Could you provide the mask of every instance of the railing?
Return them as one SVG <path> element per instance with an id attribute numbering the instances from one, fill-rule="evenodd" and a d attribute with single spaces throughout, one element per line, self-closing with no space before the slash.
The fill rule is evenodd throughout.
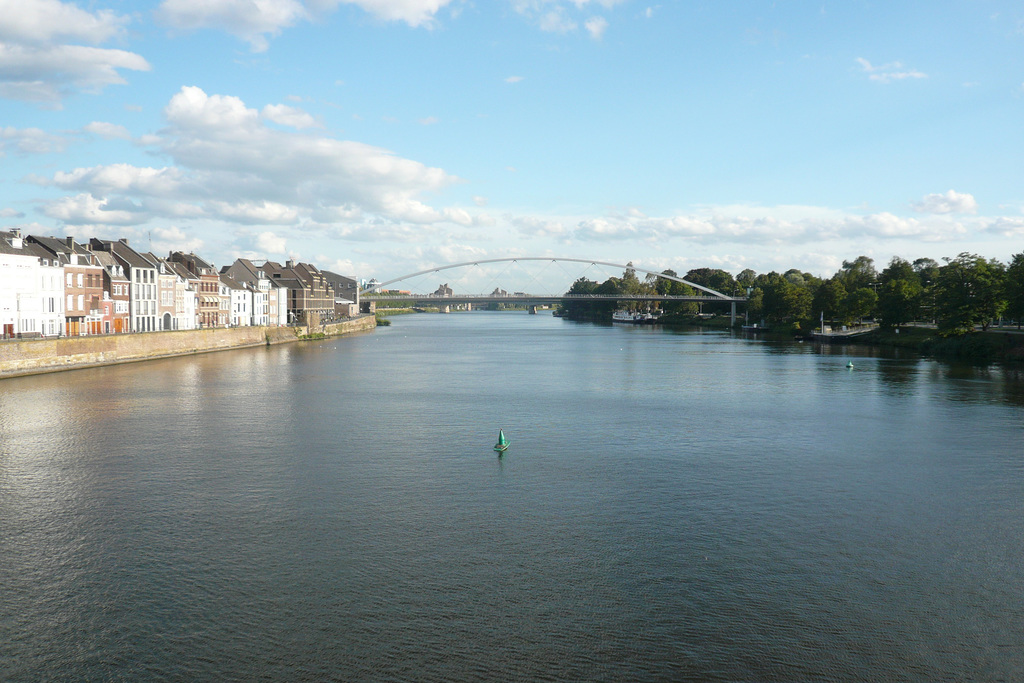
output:
<path id="1" fill-rule="evenodd" d="M 747 297 L 722 297 L 698 295 L 624 294 L 570 294 L 548 295 L 517 294 L 513 295 L 492 295 L 472 294 L 466 295 L 406 294 L 402 295 L 372 294 L 363 296 L 363 300 L 380 302 L 385 301 L 426 301 L 442 303 L 483 301 L 490 302 L 554 302 L 566 300 L 593 301 L 675 301 L 708 303 L 719 302 L 747 302 Z"/>

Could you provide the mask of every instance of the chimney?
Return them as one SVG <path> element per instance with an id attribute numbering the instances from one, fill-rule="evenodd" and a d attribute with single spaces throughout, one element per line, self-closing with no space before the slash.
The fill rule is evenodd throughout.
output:
<path id="1" fill-rule="evenodd" d="M 65 239 L 66 243 L 69 248 L 74 249 L 75 243 L 74 245 L 74 240 L 73 236 L 66 236 Z"/>
<path id="2" fill-rule="evenodd" d="M 124 245 L 129 246 L 129 243 L 128 238 L 123 238 L 123 237 L 119 239 L 119 242 L 123 243 Z"/>

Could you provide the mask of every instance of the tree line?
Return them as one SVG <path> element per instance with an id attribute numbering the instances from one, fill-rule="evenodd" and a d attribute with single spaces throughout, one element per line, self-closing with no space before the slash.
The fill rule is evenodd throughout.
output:
<path id="1" fill-rule="evenodd" d="M 878 273 L 872 259 L 864 255 L 842 263 L 842 267 L 828 279 L 795 269 L 759 274 L 748 268 L 735 276 L 721 269 L 699 268 L 688 271 L 681 279 L 732 296 L 748 296 L 747 316 L 769 326 L 808 331 L 823 321 L 833 325 L 847 325 L 873 318 L 885 329 L 895 329 L 915 321 L 935 322 L 940 335 L 953 336 L 970 333 L 979 327 L 983 330 L 1004 317 L 1016 321 L 1018 328 L 1024 319 L 1024 253 L 1014 254 L 1008 263 L 965 252 L 953 258 L 943 258 L 943 264 L 927 257 L 908 261 L 896 256 Z M 650 274 L 642 281 L 632 267 L 627 267 L 621 278 L 613 277 L 601 283 L 580 277 L 567 293 L 577 295 L 692 295 L 700 293 L 684 283 Z M 628 301 L 608 302 L 566 301 L 561 307 L 568 318 L 596 320 L 609 319 L 614 309 L 630 305 Z M 728 313 L 729 302 L 699 303 L 664 301 L 660 306 L 666 316 L 688 317 L 698 313 Z M 672 270 L 664 270 L 661 275 L 680 277 Z"/>

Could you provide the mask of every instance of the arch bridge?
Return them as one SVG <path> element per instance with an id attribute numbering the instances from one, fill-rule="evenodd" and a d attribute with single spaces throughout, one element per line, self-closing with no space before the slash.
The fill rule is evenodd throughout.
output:
<path id="1" fill-rule="evenodd" d="M 401 302 L 413 305 L 490 304 L 522 304 L 530 306 L 559 303 L 566 301 L 676 301 L 701 303 L 720 302 L 730 302 L 732 322 L 735 323 L 737 302 L 747 302 L 746 297 L 731 296 L 676 276 L 672 276 L 633 265 L 586 259 L 554 257 L 508 257 L 506 258 L 486 259 L 441 265 L 396 277 L 361 290 L 359 294 L 362 300 L 381 302 Z M 390 285 L 426 275 L 449 270 L 504 263 L 512 264 L 521 262 L 571 263 L 627 269 L 640 273 L 686 284 L 700 292 L 695 295 L 672 295 L 654 294 L 632 295 L 580 295 L 564 293 L 556 294 L 530 294 L 518 292 L 514 294 L 447 294 L 379 293 Z"/>

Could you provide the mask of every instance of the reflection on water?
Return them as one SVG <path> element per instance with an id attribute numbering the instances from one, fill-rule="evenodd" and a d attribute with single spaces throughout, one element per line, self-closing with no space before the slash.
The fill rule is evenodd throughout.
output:
<path id="1" fill-rule="evenodd" d="M 539 315 L 476 313 L 467 315 L 404 317 L 372 334 L 318 343 L 248 350 L 2 381 L 0 393 L 0 679 L 7 680 L 902 680 L 1013 680 L 1024 667 L 1019 587 L 1024 584 L 1024 461 L 1020 456 L 1022 383 L 1017 371 L 949 365 L 870 349 L 737 339 L 718 332 L 688 333 L 574 324 Z M 490 449 L 499 426 L 513 445 L 500 461 Z"/>

